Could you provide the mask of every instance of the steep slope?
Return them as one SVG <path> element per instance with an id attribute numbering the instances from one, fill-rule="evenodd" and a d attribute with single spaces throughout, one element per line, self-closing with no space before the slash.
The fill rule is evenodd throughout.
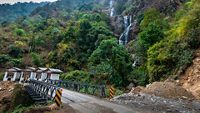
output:
<path id="1" fill-rule="evenodd" d="M 184 86 L 183 87 L 193 94 L 196 98 L 200 99 L 200 49 L 198 49 L 195 53 L 195 59 L 194 57 L 193 62 L 191 66 L 190 65 L 180 79 L 180 83 Z"/>
<path id="2" fill-rule="evenodd" d="M 182 3 L 186 2 L 188 0 L 129 0 L 128 3 L 130 4 L 128 5 L 133 7 L 129 7 L 131 9 L 127 11 L 133 11 L 129 13 L 137 14 L 135 13 L 140 13 L 149 8 L 155 8 L 159 10 L 160 12 L 171 15 L 174 12 L 182 5 Z"/>
<path id="3" fill-rule="evenodd" d="M 132 17 L 131 19 L 131 23 L 132 23 L 129 29 L 130 31 L 128 34 L 128 41 L 130 41 L 134 39 L 138 36 L 138 34 L 140 31 L 139 25 L 143 18 L 144 14 L 145 11 L 150 9 L 153 8 L 154 8 L 164 15 L 169 17 L 173 15 L 187 0 L 114 0 L 114 12 L 115 16 L 112 17 L 111 21 L 111 25 L 115 33 L 120 36 L 120 34 L 124 31 L 122 30 L 127 30 L 127 26 L 125 27 L 124 23 L 129 23 L 130 19 L 129 18 Z M 126 16 L 129 16 L 128 20 Z"/>

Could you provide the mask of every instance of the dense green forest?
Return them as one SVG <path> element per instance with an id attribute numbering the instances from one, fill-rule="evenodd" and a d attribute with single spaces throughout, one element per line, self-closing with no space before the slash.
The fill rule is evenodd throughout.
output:
<path id="1" fill-rule="evenodd" d="M 29 3 L 17 3 L 13 5 L 7 4 L 0 4 L 0 23 L 6 23 L 11 21 L 15 21 L 16 19 L 20 17 L 23 18 L 25 16 L 27 16 L 31 14 L 31 12 L 35 10 L 36 8 L 44 6 L 46 4 L 48 4 L 44 2 L 40 3 L 35 3 L 31 2 Z"/>
<path id="2" fill-rule="evenodd" d="M 200 11 L 199 0 L 176 0 L 172 2 L 165 0 L 114 0 L 113 8 L 115 8 L 114 17 L 110 17 L 109 13 L 109 0 L 61 0 L 54 3 L 50 3 L 36 9 L 28 16 L 24 18 L 18 18 L 16 22 L 5 23 L 1 24 L 0 33 L 0 64 L 1 68 L 6 68 L 14 66 L 21 67 L 33 66 L 37 67 L 42 66 L 57 68 L 59 68 L 67 72 L 62 75 L 62 79 L 86 82 L 93 84 L 113 84 L 118 87 L 125 87 L 132 82 L 136 85 L 145 85 L 151 82 L 164 80 L 170 77 L 176 79 L 192 61 L 193 57 L 193 51 L 199 48 L 200 41 L 199 36 Z M 136 25 L 130 30 L 130 34 L 134 33 L 137 35 L 130 35 L 129 38 L 131 39 L 127 45 L 122 45 L 118 43 L 119 33 L 114 31 L 119 24 L 115 23 L 118 18 L 126 15 L 132 15 Z M 137 32 L 134 32 L 137 27 Z M 134 62 L 137 64 L 133 66 Z"/>

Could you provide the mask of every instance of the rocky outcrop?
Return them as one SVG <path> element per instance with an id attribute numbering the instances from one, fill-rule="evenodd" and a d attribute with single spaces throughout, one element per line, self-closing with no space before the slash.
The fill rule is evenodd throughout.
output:
<path id="1" fill-rule="evenodd" d="M 129 35 L 129 41 L 136 39 L 137 39 L 137 35 L 138 35 L 140 28 L 139 30 L 139 26 L 136 20 L 134 20 L 136 21 L 132 23 L 132 25 Z"/>
<path id="2" fill-rule="evenodd" d="M 178 9 L 186 0 L 131 0 L 127 1 L 132 5 L 132 9 L 127 11 L 130 11 L 127 13 L 131 14 L 130 13 L 133 15 L 137 15 L 141 13 L 145 10 L 149 8 L 155 8 L 159 10 L 161 12 L 167 15 L 170 15 Z M 126 13 L 128 12 L 123 12 Z"/>
<path id="3" fill-rule="evenodd" d="M 119 15 L 120 16 L 111 17 L 110 21 L 112 29 L 113 29 L 114 33 L 118 35 L 118 36 L 122 33 L 124 29 L 124 25 L 123 16 Z"/>

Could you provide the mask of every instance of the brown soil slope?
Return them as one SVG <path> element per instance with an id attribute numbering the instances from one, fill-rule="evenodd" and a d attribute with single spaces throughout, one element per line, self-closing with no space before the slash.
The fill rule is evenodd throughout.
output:
<path id="1" fill-rule="evenodd" d="M 194 97 L 191 93 L 187 91 L 182 87 L 181 86 L 176 84 L 177 83 L 169 82 L 154 82 L 154 83 L 150 85 L 141 91 L 141 92 L 149 94 L 153 94 L 153 95 L 167 98 L 171 98 L 176 99 L 180 98 L 187 99 L 193 99 Z"/>
<path id="2" fill-rule="evenodd" d="M 200 49 L 195 52 L 195 57 L 191 66 L 189 67 L 188 68 L 182 76 L 181 75 L 180 82 L 184 88 L 190 92 L 198 99 L 200 99 Z"/>
<path id="3" fill-rule="evenodd" d="M 192 93 L 188 92 L 188 91 L 178 84 L 174 82 L 155 82 L 151 84 L 150 84 L 146 87 L 137 87 L 132 89 L 131 93 L 136 94 L 143 93 L 152 95 L 160 97 L 168 98 L 173 99 L 194 99 L 194 95 L 193 97 Z"/>
<path id="4" fill-rule="evenodd" d="M 15 85 L 13 82 L 0 82 L 0 113 L 3 113 L 5 109 L 9 109 L 12 105 L 11 106 L 12 101 L 11 103 L 12 99 L 12 95 Z"/>

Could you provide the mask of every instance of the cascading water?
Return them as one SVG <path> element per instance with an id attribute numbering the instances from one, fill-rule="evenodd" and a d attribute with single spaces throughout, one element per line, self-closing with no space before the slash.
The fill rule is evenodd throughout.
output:
<path id="1" fill-rule="evenodd" d="M 119 44 L 126 45 L 128 43 L 129 37 L 129 33 L 132 26 L 132 16 L 124 16 L 124 25 L 125 29 L 123 33 L 121 35 L 119 39 Z"/>
<path id="2" fill-rule="evenodd" d="M 109 2 L 110 6 L 110 16 L 111 18 L 114 14 L 114 4 L 113 6 L 114 1 L 112 0 L 110 0 L 110 4 Z"/>

